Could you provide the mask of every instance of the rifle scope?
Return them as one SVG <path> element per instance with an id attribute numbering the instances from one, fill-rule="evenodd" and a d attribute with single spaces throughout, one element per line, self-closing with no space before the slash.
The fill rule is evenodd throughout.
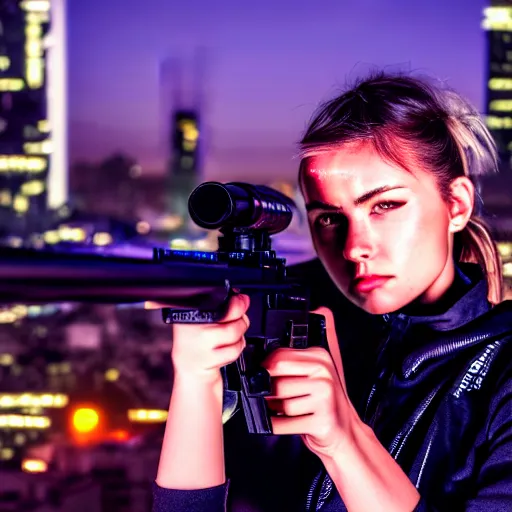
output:
<path id="1" fill-rule="evenodd" d="M 199 226 L 206 229 L 219 229 L 223 231 L 238 231 L 259 230 L 267 232 L 269 235 L 281 232 L 288 227 L 292 220 L 295 203 L 285 195 L 269 187 L 261 185 L 257 186 L 245 183 L 235 182 L 224 184 L 217 182 L 205 182 L 197 187 L 190 195 L 188 205 L 190 215 L 193 221 Z"/>

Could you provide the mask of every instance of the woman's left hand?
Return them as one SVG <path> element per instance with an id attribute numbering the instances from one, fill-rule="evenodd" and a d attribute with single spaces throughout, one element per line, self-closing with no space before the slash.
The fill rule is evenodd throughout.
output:
<path id="1" fill-rule="evenodd" d="M 347 444 L 351 442 L 353 426 L 358 417 L 347 395 L 332 314 L 329 310 L 322 308 L 314 312 L 325 315 L 327 326 L 327 335 L 332 356 L 326 349 L 319 347 L 312 347 L 304 349 L 280 348 L 271 353 L 263 363 L 272 378 L 272 396 L 267 398 L 268 406 L 278 414 L 271 417 L 274 434 L 297 434 L 301 436 L 306 446 L 320 458 L 330 458 Z"/>

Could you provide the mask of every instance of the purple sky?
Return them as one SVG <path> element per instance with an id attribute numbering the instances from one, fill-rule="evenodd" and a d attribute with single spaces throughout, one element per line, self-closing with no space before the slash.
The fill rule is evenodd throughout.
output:
<path id="1" fill-rule="evenodd" d="M 418 70 L 445 80 L 463 93 L 481 109 L 483 105 L 486 49 L 485 36 L 480 27 L 485 0 L 315 0 L 259 0 L 255 2 L 228 0 L 182 0 L 182 7 L 178 0 L 89 0 L 69 2 L 69 28 L 70 146 L 72 158 L 98 159 L 118 149 L 125 150 L 139 159 L 146 172 L 158 172 L 164 165 L 159 145 L 161 133 L 159 62 L 168 56 L 182 56 L 190 64 L 195 46 L 206 46 L 210 55 L 206 76 L 207 106 L 206 117 L 209 153 L 205 173 L 208 178 L 228 179 L 258 175 L 291 177 L 295 176 L 294 145 L 317 103 L 331 96 L 349 79 L 374 66 Z"/>

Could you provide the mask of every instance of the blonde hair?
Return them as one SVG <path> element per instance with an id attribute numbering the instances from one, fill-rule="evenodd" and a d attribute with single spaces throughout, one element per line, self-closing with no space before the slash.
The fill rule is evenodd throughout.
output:
<path id="1" fill-rule="evenodd" d="M 370 143 L 380 156 L 408 170 L 419 164 L 435 176 L 442 196 L 447 202 L 450 198 L 450 183 L 459 176 L 478 177 L 498 170 L 496 145 L 478 112 L 458 94 L 444 87 L 436 86 L 426 79 L 396 74 L 378 73 L 358 82 L 350 90 L 322 105 L 308 127 L 300 143 L 300 156 L 302 160 L 319 153 L 332 150 L 344 144 L 363 142 Z M 474 214 L 463 231 L 455 235 L 456 245 L 460 247 L 459 262 L 477 262 L 485 273 L 488 285 L 488 299 L 493 305 L 501 302 L 503 294 L 501 260 L 495 243 L 485 222 Z"/>

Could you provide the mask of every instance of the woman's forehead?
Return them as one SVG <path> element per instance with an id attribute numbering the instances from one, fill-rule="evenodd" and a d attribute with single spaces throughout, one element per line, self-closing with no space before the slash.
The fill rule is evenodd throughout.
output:
<path id="1" fill-rule="evenodd" d="M 304 160 L 301 167 L 300 185 L 303 193 L 308 199 L 320 198 L 324 199 L 328 197 L 340 201 L 362 196 L 370 191 L 384 187 L 395 187 L 406 188 L 419 193 L 430 192 L 435 189 L 435 178 L 425 171 L 417 170 L 411 172 L 394 163 L 384 159 L 373 150 L 367 151 L 339 151 L 311 156 Z"/>
<path id="2" fill-rule="evenodd" d="M 308 184 L 323 182 L 335 182 L 339 183 L 352 181 L 365 182 L 372 185 L 375 181 L 404 179 L 411 178 L 410 173 L 398 166 L 384 160 L 375 151 L 363 150 L 358 151 L 350 150 L 339 150 L 312 156 L 305 159 L 301 166 L 301 180 Z"/>

